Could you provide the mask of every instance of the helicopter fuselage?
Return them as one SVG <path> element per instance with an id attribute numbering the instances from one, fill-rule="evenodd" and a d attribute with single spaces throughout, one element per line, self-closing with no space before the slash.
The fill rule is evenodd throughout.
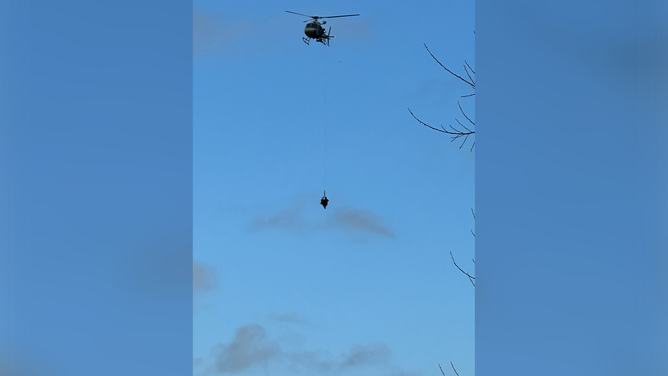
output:
<path id="1" fill-rule="evenodd" d="M 314 39 L 320 39 L 324 37 L 322 36 L 326 36 L 325 30 L 319 22 L 315 21 L 311 22 L 309 22 L 305 27 L 304 32 L 307 37 Z"/>

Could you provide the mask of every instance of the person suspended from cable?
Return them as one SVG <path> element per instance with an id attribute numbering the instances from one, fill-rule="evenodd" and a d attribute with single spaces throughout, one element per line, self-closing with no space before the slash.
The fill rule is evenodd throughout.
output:
<path id="1" fill-rule="evenodd" d="M 324 194 L 322 198 L 320 203 L 323 207 L 325 210 L 327 206 L 329 201 L 327 197 L 326 198 L 326 193 L 324 190 Z"/>

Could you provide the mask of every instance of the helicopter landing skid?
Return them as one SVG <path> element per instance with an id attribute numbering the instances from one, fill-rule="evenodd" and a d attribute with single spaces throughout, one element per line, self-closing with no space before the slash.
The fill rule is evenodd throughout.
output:
<path id="1" fill-rule="evenodd" d="M 319 38 L 314 40 L 321 43 L 326 46 L 329 46 L 329 38 Z M 303 42 L 308 45 L 310 45 L 310 38 L 308 38 L 302 37 Z"/>

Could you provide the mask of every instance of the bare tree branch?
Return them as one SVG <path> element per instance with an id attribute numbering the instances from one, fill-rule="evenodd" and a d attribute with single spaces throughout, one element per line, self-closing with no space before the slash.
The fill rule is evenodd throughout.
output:
<path id="1" fill-rule="evenodd" d="M 455 119 L 459 125 L 465 129 L 465 130 L 469 132 L 473 132 L 474 134 L 474 131 L 472 131 L 461 123 L 456 117 Z"/>
<path id="2" fill-rule="evenodd" d="M 425 43 L 424 45 L 428 52 L 435 61 L 443 68 L 449 73 L 463 81 L 469 85 L 474 89 L 475 89 L 475 83 L 470 81 L 468 81 L 450 70 L 441 63 L 430 51 Z"/>
<path id="3" fill-rule="evenodd" d="M 452 131 L 448 130 L 441 125 L 441 130 L 422 121 L 415 116 L 409 108 L 409 111 L 415 120 L 421 124 L 431 129 L 447 134 L 451 136 L 451 142 L 455 140 L 463 137 L 464 139 L 459 149 L 463 147 L 469 136 L 475 134 L 475 131 L 466 126 L 455 117 L 455 120 L 463 130 L 457 129 L 451 125 L 448 126 Z M 468 80 L 450 70 L 441 63 L 431 52 L 425 43 L 424 45 L 427 51 L 434 60 L 444 69 L 449 73 L 469 85 L 475 91 L 475 81 L 472 75 L 475 75 L 475 71 L 465 59 L 463 67 L 468 79 Z M 450 255 L 453 263 L 458 270 L 469 278 L 469 280 L 475 289 L 475 278 L 464 270 L 457 264 L 451 250 Z M 458 100 L 458 106 L 462 114 L 473 127 L 475 127 L 475 123 L 465 112 Z M 451 366 L 456 376 L 460 376 L 459 375 L 452 361 L 450 361 Z M 476 92 L 469 94 L 460 96 L 461 98 L 474 97 Z M 438 364 L 442 376 L 446 376 L 440 364 Z M 471 153 L 475 146 L 475 139 L 470 149 Z M 472 207 L 471 212 L 475 222 L 475 213 Z M 475 239 L 476 233 L 471 229 L 471 233 Z M 475 260 L 473 257 L 472 261 L 475 265 Z M 475 30 L 472 32 L 475 34 Z"/>
<path id="4" fill-rule="evenodd" d="M 452 362 L 452 360 L 450 363 L 453 369 L 453 370 L 457 376 L 459 376 L 459 375 L 456 370 Z"/>
<path id="5" fill-rule="evenodd" d="M 465 61 L 466 66 L 468 66 L 468 67 L 473 73 L 474 75 L 475 73 L 475 72 L 471 66 L 470 66 L 466 60 Z"/>
<path id="6" fill-rule="evenodd" d="M 463 141 L 458 148 L 462 149 L 469 137 L 475 133 L 475 131 L 468 127 L 456 118 L 455 120 L 463 130 L 457 129 L 451 125 L 448 126 L 452 131 L 448 130 L 441 125 L 440 129 L 430 125 L 422 121 L 413 114 L 409 107 L 408 109 L 415 120 L 433 130 L 434 130 L 451 135 L 451 142 L 463 137 Z M 449 73 L 466 83 L 473 89 L 475 90 L 475 81 L 469 72 L 469 69 L 474 75 L 475 72 L 466 60 L 463 66 L 467 76 L 469 77 L 469 81 L 453 72 L 443 65 L 430 51 L 426 44 L 424 44 L 425 48 L 433 59 L 444 69 Z M 462 107 L 460 102 L 458 100 L 458 106 L 462 114 L 471 125 L 475 126 L 475 122 L 466 114 Z M 470 97 L 475 95 L 475 93 L 461 96 L 461 98 Z M 475 140 L 470 148 L 470 152 L 472 152 L 475 146 Z"/>
<path id="7" fill-rule="evenodd" d="M 433 130 L 451 135 L 451 142 L 452 142 L 464 136 L 464 140 L 459 148 L 461 149 L 466 142 L 469 136 L 476 133 L 472 130 L 471 130 L 465 126 L 457 119 L 455 119 L 465 130 L 466 131 L 459 130 L 450 125 L 449 126 L 452 130 L 451 132 L 442 126 L 440 129 L 430 125 L 426 123 L 421 120 L 408 108 L 409 113 L 421 124 Z M 471 120 L 465 115 L 469 121 Z M 472 150 L 474 145 L 473 145 L 471 149 Z"/>
<path id="8" fill-rule="evenodd" d="M 475 277 L 474 277 L 465 271 L 457 264 L 451 251 L 450 252 L 451 258 L 453 263 L 457 268 L 458 270 L 468 277 L 473 286 L 475 287 L 475 282 L 474 284 Z M 471 208 L 471 212 L 474 220 L 475 220 L 475 213 L 473 209 L 474 208 Z M 472 234 L 474 237 L 476 236 L 473 230 L 470 230 Z M 475 265 L 475 259 L 472 259 L 472 260 Z"/>
<path id="9" fill-rule="evenodd" d="M 467 116 L 465 112 L 462 108 L 460 103 L 458 100 L 458 106 L 461 112 L 470 123 L 475 126 L 475 123 Z"/>
<path id="10" fill-rule="evenodd" d="M 464 139 L 462 143 L 459 148 L 460 149 L 462 148 L 468 139 L 469 135 L 467 134 Z"/>
<path id="11" fill-rule="evenodd" d="M 474 81 L 470 74 L 469 73 L 467 67 L 467 65 L 463 65 L 463 66 L 468 77 L 470 81 L 474 83 Z"/>
<path id="12" fill-rule="evenodd" d="M 451 258 L 453 262 L 453 263 L 460 271 L 461 272 L 468 277 L 473 286 L 475 287 L 475 285 L 474 281 L 475 277 L 472 276 L 459 267 L 456 262 L 453 255 L 452 256 L 452 252 L 450 252 Z"/>

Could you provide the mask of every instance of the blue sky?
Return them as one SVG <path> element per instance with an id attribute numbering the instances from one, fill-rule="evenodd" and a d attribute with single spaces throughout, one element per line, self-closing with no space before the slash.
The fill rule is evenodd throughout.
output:
<path id="1" fill-rule="evenodd" d="M 474 374 L 474 288 L 451 264 L 450 250 L 462 265 L 473 271 L 474 239 L 469 230 L 475 226 L 470 210 L 474 205 L 474 154 L 449 141 L 449 137 L 420 126 L 408 113 L 407 106 L 425 121 L 437 125 L 454 124 L 459 96 L 471 93 L 467 86 L 445 72 L 428 55 L 423 43 L 446 65 L 459 72 L 465 59 L 474 67 L 474 2 L 465 0 L 450 3 L 429 1 L 379 3 L 344 1 L 333 3 L 255 1 L 232 3 L 194 1 L 193 105 L 194 109 L 194 263 L 195 284 L 193 353 L 196 374 L 212 372 L 248 375 L 341 374 L 427 375 L 440 373 L 437 364 L 453 361 L 461 375 Z M 315 42 L 307 46 L 301 41 L 305 18 L 285 13 L 286 10 L 320 16 L 359 13 L 359 17 L 329 20 L 334 36 L 329 49 Z M 326 211 L 318 204 L 324 188 L 331 202 Z M 468 114 L 474 115 L 474 99 L 461 100 Z"/>
<path id="2" fill-rule="evenodd" d="M 235 7 L 198 3 L 198 55 L 192 60 L 192 2 L 144 0 L 110 2 L 11 0 L 2 4 L 7 17 L 2 63 L 9 103 L 2 108 L 3 160 L 1 237 L 0 287 L 0 357 L 37 368 L 36 375 L 179 375 L 189 372 L 194 354 L 200 374 L 213 364 L 224 374 L 439 374 L 434 363 L 454 361 L 462 376 L 472 374 L 472 289 L 446 258 L 450 248 L 461 261 L 474 251 L 469 237 L 473 154 L 456 150 L 439 135 L 414 123 L 404 109 L 410 105 L 426 122 L 452 121 L 460 83 L 440 70 L 421 48 L 424 41 L 451 67 L 473 58 L 467 15 L 472 3 L 390 5 L 339 4 L 322 10 L 300 4 Z M 666 202 L 666 30 L 663 4 L 624 1 L 506 2 L 476 2 L 478 70 L 476 172 L 476 372 L 493 375 L 510 368 L 517 375 L 665 375 Z M 302 21 L 283 12 L 288 9 L 305 13 L 333 14 L 359 12 L 363 17 L 332 22 L 337 39 L 330 50 L 301 44 Z M 195 207 L 195 304 L 192 312 L 191 277 L 192 203 Z M 195 82 L 195 203 L 192 199 L 192 78 Z M 324 125 L 330 134 L 327 183 L 321 173 Z M 316 204 L 324 187 L 332 200 L 326 212 Z M 313 92 L 327 95 L 326 104 L 311 99 Z"/>

